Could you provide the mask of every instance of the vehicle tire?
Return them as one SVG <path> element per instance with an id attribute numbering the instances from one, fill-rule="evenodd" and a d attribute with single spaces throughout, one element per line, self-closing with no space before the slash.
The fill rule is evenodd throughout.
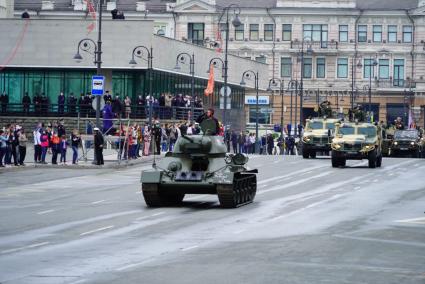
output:
<path id="1" fill-rule="evenodd" d="M 417 150 L 415 150 L 412 154 L 412 158 L 420 158 L 420 152 L 418 148 Z"/>
<path id="2" fill-rule="evenodd" d="M 304 159 L 308 159 L 309 157 L 309 151 L 303 147 L 302 151 L 302 155 Z"/>
<path id="3" fill-rule="evenodd" d="M 316 154 L 318 154 L 314 151 L 310 151 L 310 157 L 314 159 L 316 158 Z"/>
<path id="4" fill-rule="evenodd" d="M 332 158 L 332 167 L 336 168 L 339 167 L 339 158 L 333 157 Z"/>
<path id="5" fill-rule="evenodd" d="M 373 152 L 372 150 L 369 154 L 368 160 L 368 164 L 369 168 L 376 168 L 377 164 L 377 153 L 375 149 Z"/>
<path id="6" fill-rule="evenodd" d="M 345 158 L 341 158 L 340 160 L 340 164 L 339 162 L 340 167 L 345 167 L 346 165 L 346 159 Z"/>
<path id="7" fill-rule="evenodd" d="M 381 167 L 382 166 L 382 162 L 383 156 L 382 154 L 378 156 L 376 164 L 377 167 Z"/>

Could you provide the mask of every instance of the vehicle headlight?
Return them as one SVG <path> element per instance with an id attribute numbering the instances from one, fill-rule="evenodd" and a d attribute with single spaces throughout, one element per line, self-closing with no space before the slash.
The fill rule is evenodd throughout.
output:
<path id="1" fill-rule="evenodd" d="M 336 150 L 338 150 L 342 148 L 342 145 L 335 143 L 333 145 L 332 143 L 332 148 Z"/>
<path id="2" fill-rule="evenodd" d="M 416 144 L 413 142 L 409 143 L 413 146 Z"/>
<path id="3" fill-rule="evenodd" d="M 312 139 L 308 136 L 304 136 L 306 137 L 303 137 L 304 142 L 310 142 L 311 140 Z"/>
<path id="4" fill-rule="evenodd" d="M 374 149 L 375 147 L 375 145 L 365 145 L 363 148 L 364 151 L 369 151 Z"/>
<path id="5" fill-rule="evenodd" d="M 398 145 L 398 142 L 396 141 L 392 144 L 397 145 Z"/>
<path id="6" fill-rule="evenodd" d="M 180 169 L 181 171 L 182 165 L 181 163 L 177 161 L 175 161 L 171 162 L 168 166 L 168 170 L 175 172 L 179 171 Z"/>

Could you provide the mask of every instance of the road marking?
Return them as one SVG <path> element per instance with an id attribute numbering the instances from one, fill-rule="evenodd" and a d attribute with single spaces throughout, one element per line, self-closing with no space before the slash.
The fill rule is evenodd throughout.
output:
<path id="1" fill-rule="evenodd" d="M 82 233 L 79 235 L 82 236 L 87 235 L 102 231 L 110 229 L 114 227 L 113 225 L 111 226 L 103 227 L 98 229 Z"/>
<path id="2" fill-rule="evenodd" d="M 181 249 L 182 251 L 186 251 L 194 249 L 199 247 L 200 246 L 197 245 L 193 246 Z"/>
<path id="3" fill-rule="evenodd" d="M 390 173 L 387 175 L 392 176 L 394 175 L 394 173 Z"/>
<path id="4" fill-rule="evenodd" d="M 302 179 L 288 183 L 284 185 L 281 185 L 273 187 L 269 189 L 258 192 L 257 195 L 259 195 L 273 191 L 279 190 L 294 186 L 308 181 L 316 178 L 320 178 L 328 175 L 332 173 L 333 172 L 326 172 L 304 179 Z"/>
<path id="5" fill-rule="evenodd" d="M 360 186 L 356 186 L 354 189 L 354 190 L 358 190 L 362 188 Z"/>
<path id="6" fill-rule="evenodd" d="M 128 269 L 131 268 L 142 265 L 150 261 L 148 260 L 143 261 L 138 263 L 131 264 L 124 266 L 123 266 L 114 270 L 118 271 L 123 271 Z"/>
<path id="7" fill-rule="evenodd" d="M 56 210 L 45 210 L 47 211 L 42 211 L 37 213 L 38 215 L 42 215 L 54 212 Z"/>
<path id="8" fill-rule="evenodd" d="M 104 202 L 107 200 L 101 200 L 97 201 L 90 203 L 94 205 L 96 204 L 99 204 Z"/>
<path id="9" fill-rule="evenodd" d="M 379 180 L 378 179 L 374 179 L 373 182 L 378 182 Z"/>
<path id="10" fill-rule="evenodd" d="M 247 230 L 246 229 L 242 230 L 234 231 L 233 234 L 239 234 Z"/>
<path id="11" fill-rule="evenodd" d="M 87 280 L 86 279 L 82 279 L 71 283 L 69 284 L 78 284 L 87 282 Z"/>
<path id="12" fill-rule="evenodd" d="M 407 219 L 401 220 L 397 220 L 394 222 L 402 223 L 406 223 L 421 224 L 425 224 L 425 217 L 421 217 L 419 218 Z"/>
<path id="13" fill-rule="evenodd" d="M 160 215 L 165 214 L 165 212 L 160 212 L 147 216 L 143 216 L 135 219 L 136 221 L 139 220 L 147 219 L 151 217 L 159 216 Z"/>
<path id="14" fill-rule="evenodd" d="M 1 254 L 5 254 L 13 252 L 15 252 L 27 249 L 34 248 L 42 246 L 49 244 L 49 242 L 41 242 L 43 243 L 38 243 L 22 247 L 13 249 L 5 250 L 0 252 Z"/>
<path id="15" fill-rule="evenodd" d="M 359 237 L 343 235 L 338 234 L 336 235 L 332 235 L 335 237 L 349 239 L 354 240 L 365 241 L 376 242 L 385 243 L 402 245 L 406 246 L 425 247 L 425 245 L 424 243 L 414 242 L 403 241 L 391 240 L 380 239 L 365 237 Z"/>
<path id="16" fill-rule="evenodd" d="M 273 181 L 286 178 L 289 177 L 299 174 L 301 174 L 307 171 L 310 171 L 321 168 L 327 167 L 329 166 L 316 166 L 314 167 L 313 167 L 296 171 L 293 172 L 285 175 L 277 176 L 267 179 L 262 180 L 257 183 L 258 185 L 267 183 Z"/>

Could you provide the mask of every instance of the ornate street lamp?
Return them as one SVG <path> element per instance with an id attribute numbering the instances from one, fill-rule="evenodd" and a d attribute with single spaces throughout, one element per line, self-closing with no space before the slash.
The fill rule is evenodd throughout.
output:
<path id="1" fill-rule="evenodd" d="M 254 85 L 256 92 L 256 128 L 255 147 L 255 153 L 259 153 L 258 145 L 258 141 L 259 137 L 258 138 L 259 132 L 259 116 L 258 118 L 259 110 L 259 76 L 258 72 L 259 71 L 255 72 L 251 70 L 246 70 L 242 75 L 242 79 L 240 83 L 241 87 L 246 85 L 245 79 L 249 79 L 253 77 L 254 79 Z"/>
<path id="2" fill-rule="evenodd" d="M 190 66 L 191 84 L 191 122 L 194 123 L 194 115 L 195 89 L 194 91 L 195 85 L 195 76 L 194 78 L 195 72 L 194 68 L 195 63 L 195 59 L 194 54 L 190 55 L 189 53 L 183 52 L 176 56 L 176 65 L 174 69 L 176 70 L 180 70 L 181 69 L 180 64 L 184 64 L 188 58 Z"/>

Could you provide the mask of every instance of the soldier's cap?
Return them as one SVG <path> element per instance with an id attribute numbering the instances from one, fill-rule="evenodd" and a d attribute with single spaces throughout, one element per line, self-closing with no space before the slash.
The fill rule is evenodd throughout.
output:
<path id="1" fill-rule="evenodd" d="M 101 130 L 97 127 L 96 127 L 92 130 L 96 131 L 100 131 Z"/>

